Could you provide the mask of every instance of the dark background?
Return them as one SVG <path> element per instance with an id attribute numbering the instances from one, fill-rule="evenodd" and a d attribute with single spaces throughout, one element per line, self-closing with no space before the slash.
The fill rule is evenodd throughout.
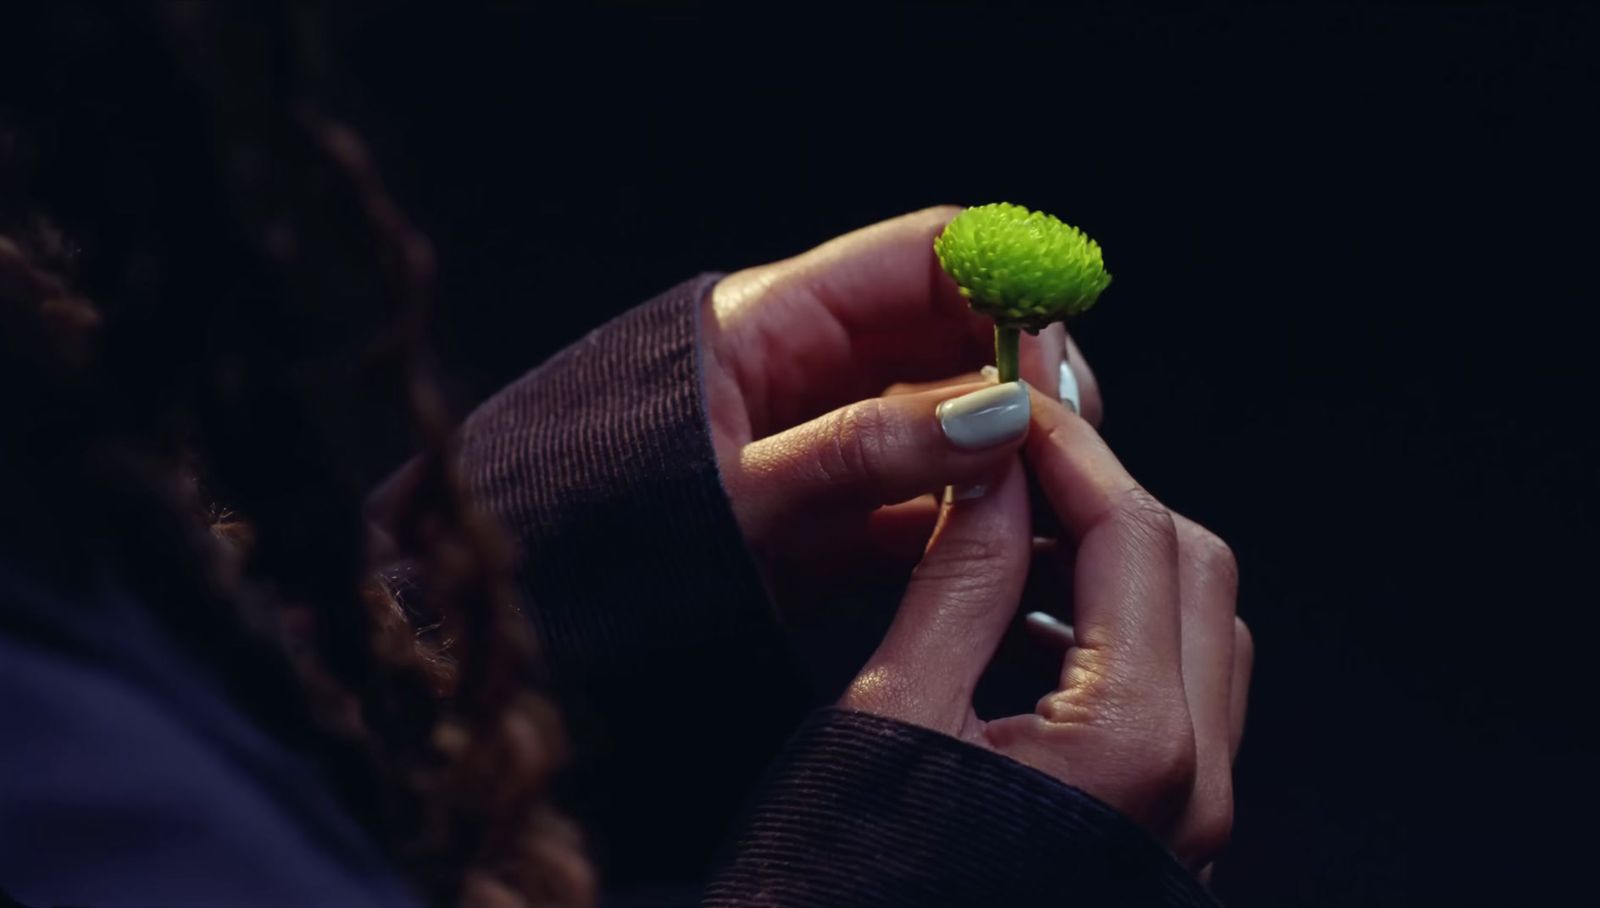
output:
<path id="1" fill-rule="evenodd" d="M 1260 650 L 1246 744 L 1239 763 L 1237 839 L 1215 882 L 1233 906 L 1586 903 L 1596 898 L 1582 883 L 1597 839 L 1592 652 L 1600 625 L 1591 573 L 1597 493 L 1595 330 L 1597 14 L 1577 7 L 1315 5 L 1172 11 L 974 5 L 884 9 L 767 6 L 679 11 L 643 4 L 596 9 L 461 8 L 351 13 L 342 38 L 360 118 L 401 197 L 443 253 L 443 342 L 464 404 L 474 401 L 611 315 L 700 270 L 729 270 L 792 254 L 840 232 L 931 203 L 1011 200 L 1060 214 L 1101 240 L 1117 283 L 1075 331 L 1105 386 L 1108 439 L 1151 490 L 1227 538 L 1243 567 L 1242 609 Z"/>

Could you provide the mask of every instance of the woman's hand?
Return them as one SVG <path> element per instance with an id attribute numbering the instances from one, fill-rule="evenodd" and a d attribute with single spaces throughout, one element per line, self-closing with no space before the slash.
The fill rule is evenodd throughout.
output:
<path id="1" fill-rule="evenodd" d="M 1062 565 L 1071 569 L 1073 628 L 1056 690 L 1043 693 L 1032 714 L 983 720 L 972 711 L 972 693 L 1017 609 L 1031 559 L 1029 505 L 1021 465 L 1015 460 L 986 495 L 948 505 L 884 641 L 843 698 L 842 705 L 933 728 L 1016 759 L 1100 798 L 1155 834 L 1191 867 L 1202 868 L 1226 844 L 1232 821 L 1231 765 L 1242 733 L 1252 653 L 1249 634 L 1235 616 L 1236 568 L 1227 546 L 1203 528 L 1168 511 L 1130 477 L 1091 426 L 1053 401 L 1035 393 L 1026 455 L 1068 538 L 1061 539 Z"/>
<path id="2" fill-rule="evenodd" d="M 939 510 L 929 490 L 988 479 L 1011 455 L 1019 438 L 978 450 L 958 450 L 938 428 L 933 411 L 944 400 L 980 386 L 884 395 L 891 386 L 951 380 L 992 360 L 992 323 L 973 314 L 932 253 L 932 239 L 960 209 L 948 206 L 920 211 L 853 232 L 791 259 L 730 274 L 714 288 L 705 317 L 703 343 L 713 440 L 732 505 L 748 543 L 771 573 L 814 581 L 825 575 L 853 577 L 861 570 L 905 572 L 919 559 Z M 1035 337 L 1023 337 L 1022 378 L 1056 394 L 1069 341 L 1059 324 Z M 1085 418 L 1097 421 L 1102 406 L 1094 378 L 1074 349 L 1070 370 Z"/>

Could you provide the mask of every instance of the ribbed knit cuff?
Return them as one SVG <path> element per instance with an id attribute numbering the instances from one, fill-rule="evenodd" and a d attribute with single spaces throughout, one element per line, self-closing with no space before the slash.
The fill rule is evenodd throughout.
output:
<path id="1" fill-rule="evenodd" d="M 707 891 L 706 905 L 798 907 L 869 906 L 1215 906 L 1214 898 L 1159 843 L 1112 808 L 1082 792 L 1012 760 L 939 733 L 865 713 L 831 709 L 817 712 L 798 732 L 769 776 L 727 861 Z"/>
<path id="2" fill-rule="evenodd" d="M 576 658 L 583 673 L 639 657 L 641 650 L 679 650 L 721 637 L 739 637 L 774 620 L 760 608 L 767 600 L 723 491 L 710 438 L 697 347 L 700 300 L 720 276 L 708 273 L 683 283 L 593 332 L 497 395 L 472 415 L 462 429 L 460 461 L 474 498 L 504 523 L 519 545 L 522 583 L 540 611 L 539 624 L 552 660 Z"/>
<path id="3" fill-rule="evenodd" d="M 460 434 L 460 465 L 472 495 L 508 530 L 519 554 L 518 579 L 543 646 L 543 658 L 577 751 L 562 793 L 565 806 L 585 823 L 609 881 L 616 883 L 698 877 L 754 781 L 808 707 L 808 694 L 723 489 L 711 440 L 699 351 L 699 322 L 705 297 L 720 276 L 708 273 L 679 285 L 589 334 L 488 401 L 467 420 Z"/>

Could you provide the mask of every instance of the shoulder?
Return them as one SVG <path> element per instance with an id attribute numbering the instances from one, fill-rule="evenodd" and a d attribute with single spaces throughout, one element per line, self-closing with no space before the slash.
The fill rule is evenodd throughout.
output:
<path id="1" fill-rule="evenodd" d="M 143 620 L 131 601 L 79 601 L 29 582 L 12 571 L 0 570 L 0 720 L 8 744 L 0 750 L 0 878 L 7 892 L 25 903 L 114 905 L 127 903 L 392 905 L 412 902 L 402 885 L 308 762 L 285 750 L 228 703 L 211 679 Z"/>

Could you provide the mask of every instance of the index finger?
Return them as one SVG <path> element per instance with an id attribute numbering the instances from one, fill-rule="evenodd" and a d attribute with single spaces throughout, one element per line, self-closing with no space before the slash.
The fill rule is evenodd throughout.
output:
<path id="1" fill-rule="evenodd" d="M 1144 680 L 1180 682 L 1181 646 L 1176 529 L 1171 513 L 1133 479 L 1090 425 L 1049 396 L 1035 391 L 1032 403 L 1032 426 L 1024 449 L 1041 487 L 1067 534 L 1076 541 L 1073 584 L 1074 625 L 1078 650 L 1082 655 L 1110 654 L 1118 665 L 1137 667 Z"/>
<path id="2" fill-rule="evenodd" d="M 846 233 L 798 255 L 755 270 L 771 269 L 763 290 L 806 297 L 853 334 L 898 329 L 925 317 L 975 319 L 953 281 L 941 269 L 933 252 L 933 239 L 962 208 L 945 204 L 906 214 Z"/>
<path id="3" fill-rule="evenodd" d="M 906 381 L 927 372 L 926 359 L 945 376 L 953 363 L 967 363 L 975 353 L 980 363 L 991 361 L 994 342 L 994 322 L 974 312 L 956 284 L 939 266 L 932 241 L 963 208 L 946 205 L 928 208 L 853 231 L 775 266 L 781 276 L 776 284 L 810 297 L 856 338 L 855 351 L 868 366 L 883 364 L 885 381 Z M 1057 323 L 1022 339 L 1021 378 L 1038 387 L 1055 388 L 1067 341 L 1064 325 Z"/>
<path id="4" fill-rule="evenodd" d="M 992 321 L 973 312 L 954 281 L 939 267 L 932 240 L 962 208 L 948 205 L 928 208 L 855 230 L 793 257 L 729 274 L 713 288 L 711 307 L 718 326 L 732 338 L 731 349 L 760 349 L 769 372 L 803 377 L 796 399 L 785 401 L 766 430 L 784 428 L 897 383 L 942 380 L 993 361 L 994 337 Z M 1055 325 L 1037 335 L 1022 338 L 1021 377 L 1038 387 L 1056 388 L 1066 348 L 1063 329 Z M 1099 409 L 1093 382 L 1080 360 L 1075 369 L 1087 379 L 1085 412 L 1093 420 Z"/>

